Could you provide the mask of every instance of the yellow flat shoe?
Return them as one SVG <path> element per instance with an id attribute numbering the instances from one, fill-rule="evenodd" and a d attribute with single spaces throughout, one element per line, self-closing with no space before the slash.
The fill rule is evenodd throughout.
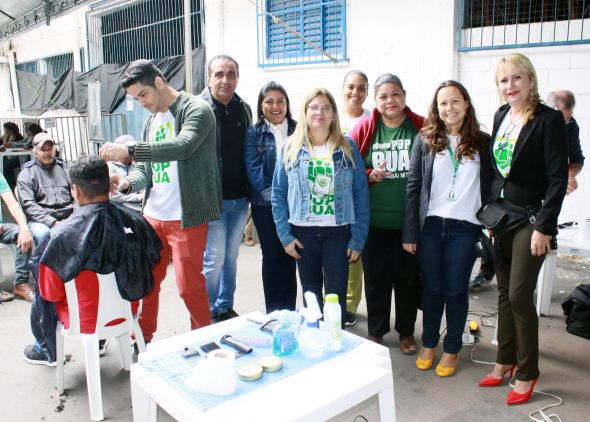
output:
<path id="1" fill-rule="evenodd" d="M 432 358 L 428 359 L 424 359 L 420 357 L 422 350 L 416 360 L 416 367 L 421 370 L 427 370 L 431 368 L 432 367 L 434 358 L 436 353 L 436 349 L 433 349 L 433 353 Z"/>
<path id="2" fill-rule="evenodd" d="M 455 366 L 451 367 L 446 367 L 439 363 L 436 368 L 435 370 L 436 374 L 440 377 L 447 377 L 452 376 L 454 372 L 458 361 L 458 356 L 455 362 Z"/>

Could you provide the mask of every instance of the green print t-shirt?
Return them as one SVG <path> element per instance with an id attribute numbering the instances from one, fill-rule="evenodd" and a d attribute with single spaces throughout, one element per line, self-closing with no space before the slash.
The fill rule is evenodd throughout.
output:
<path id="1" fill-rule="evenodd" d="M 374 140 L 365 157 L 365 167 L 370 168 L 376 168 L 386 160 L 385 171 L 393 173 L 381 182 L 373 184 L 369 190 L 371 214 L 370 219 L 371 226 L 384 229 L 397 230 L 401 229 L 403 225 L 407 177 L 409 171 L 411 152 L 413 144 L 417 131 L 410 119 L 406 118 L 398 128 L 389 128 L 382 123 L 381 119 L 378 120 Z"/>
<path id="2" fill-rule="evenodd" d="M 334 168 L 332 158 L 330 154 L 330 147 L 327 143 L 326 145 L 313 148 L 308 168 L 308 183 L 310 194 L 310 208 L 309 217 L 306 225 L 321 226 L 336 226 L 335 216 L 334 191 Z"/>
<path id="3" fill-rule="evenodd" d="M 150 217 L 164 221 L 170 221 L 181 220 L 181 210 L 178 178 L 177 161 L 169 162 L 153 162 L 149 163 L 152 173 L 152 187 L 148 198 L 144 208 L 144 213 Z M 155 114 L 150 126 L 149 135 L 149 142 L 156 143 L 169 142 L 176 136 L 174 116 L 168 111 L 164 113 L 159 112 Z"/>
<path id="4" fill-rule="evenodd" d="M 522 127 L 519 121 L 515 123 L 511 121 L 509 113 L 507 113 L 500 126 L 495 137 L 493 147 L 493 153 L 496 165 L 499 171 L 504 178 L 508 177 L 510 172 L 514 149 L 520 132 Z"/>

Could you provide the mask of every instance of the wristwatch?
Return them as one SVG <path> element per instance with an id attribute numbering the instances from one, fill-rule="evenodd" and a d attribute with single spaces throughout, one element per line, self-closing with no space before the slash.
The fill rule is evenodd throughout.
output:
<path id="1" fill-rule="evenodd" d="M 135 153 L 135 149 L 137 142 L 134 140 L 130 140 L 125 142 L 125 145 L 127 148 L 128 155 L 131 157 L 134 157 Z"/>

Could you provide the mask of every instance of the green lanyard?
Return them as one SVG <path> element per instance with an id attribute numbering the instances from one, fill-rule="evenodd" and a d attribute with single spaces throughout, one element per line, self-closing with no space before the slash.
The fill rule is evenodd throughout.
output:
<path id="1" fill-rule="evenodd" d="M 459 161 L 457 160 L 453 151 L 449 144 L 447 144 L 447 150 L 449 151 L 449 155 L 451 159 L 453 167 L 454 167 L 453 178 L 450 191 L 449 192 L 447 198 L 447 200 L 451 201 L 455 201 L 456 200 L 455 195 L 455 185 L 457 173 L 460 165 Z"/>

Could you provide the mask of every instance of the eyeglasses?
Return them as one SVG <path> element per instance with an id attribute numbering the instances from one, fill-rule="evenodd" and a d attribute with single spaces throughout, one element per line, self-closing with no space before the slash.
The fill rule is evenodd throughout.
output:
<path id="1" fill-rule="evenodd" d="M 314 112 L 319 112 L 317 111 L 324 113 L 332 112 L 333 111 L 333 107 L 330 105 L 325 105 L 321 106 L 316 104 L 312 105 L 307 106 L 307 109 L 311 110 Z"/>

